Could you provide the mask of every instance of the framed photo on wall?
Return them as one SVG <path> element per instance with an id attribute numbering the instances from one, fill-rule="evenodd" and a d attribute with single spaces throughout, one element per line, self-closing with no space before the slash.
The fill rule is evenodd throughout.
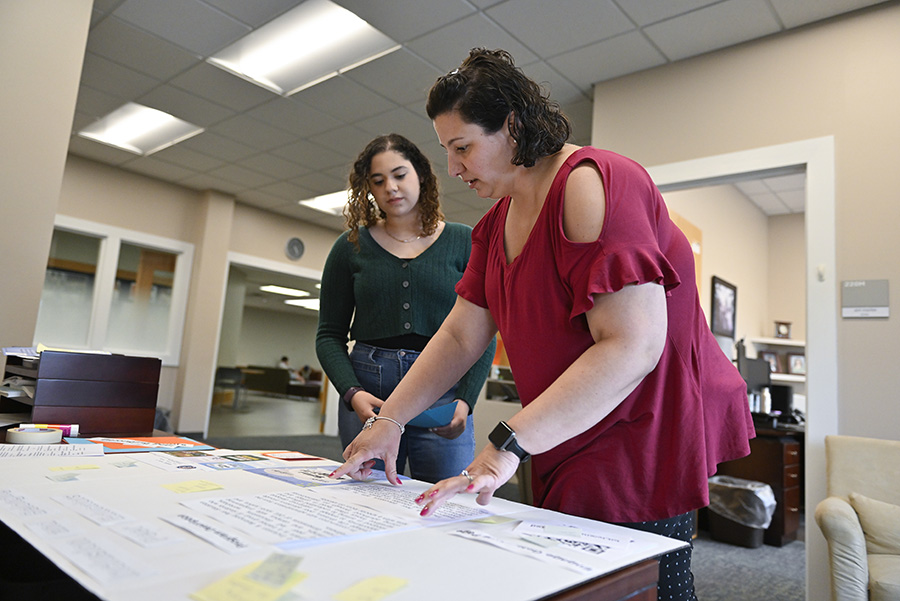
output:
<path id="1" fill-rule="evenodd" d="M 735 335 L 736 315 L 736 287 L 716 276 L 712 276 L 712 283 L 711 331 L 716 335 L 729 337 L 733 339 Z"/>

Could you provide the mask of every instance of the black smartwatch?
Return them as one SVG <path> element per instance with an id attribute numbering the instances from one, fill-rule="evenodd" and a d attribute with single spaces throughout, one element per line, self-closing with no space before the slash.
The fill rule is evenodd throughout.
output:
<path id="1" fill-rule="evenodd" d="M 521 462 L 525 462 L 530 458 L 530 454 L 520 447 L 516 439 L 516 432 L 505 422 L 501 420 L 488 437 L 490 441 L 497 450 L 502 451 L 509 451 L 518 457 Z"/>

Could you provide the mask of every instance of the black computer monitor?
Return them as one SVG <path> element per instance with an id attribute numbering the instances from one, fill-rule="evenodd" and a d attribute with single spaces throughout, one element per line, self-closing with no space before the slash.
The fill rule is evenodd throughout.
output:
<path id="1" fill-rule="evenodd" d="M 745 357 L 738 357 L 738 369 L 741 375 L 747 384 L 748 393 L 759 392 L 765 387 L 770 386 L 771 380 L 770 376 L 771 370 L 769 362 L 763 359 L 753 359 Z"/>

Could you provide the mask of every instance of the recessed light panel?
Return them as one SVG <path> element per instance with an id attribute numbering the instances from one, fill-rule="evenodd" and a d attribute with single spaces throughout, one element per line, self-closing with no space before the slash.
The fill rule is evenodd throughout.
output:
<path id="1" fill-rule="evenodd" d="M 244 37 L 207 60 L 212 64 L 283 96 L 288 96 L 322 81 L 398 49 L 399 45 L 350 11 L 327 0 L 307 0 L 295 8 Z"/>
<path id="2" fill-rule="evenodd" d="M 80 136 L 140 155 L 146 156 L 201 133 L 205 129 L 158 110 L 134 103 L 128 103 L 78 132 Z"/>
<path id="3" fill-rule="evenodd" d="M 329 194 L 315 197 L 311 199 L 299 201 L 299 204 L 316 210 L 334 215 L 340 216 L 349 199 L 349 190 L 342 190 Z"/>

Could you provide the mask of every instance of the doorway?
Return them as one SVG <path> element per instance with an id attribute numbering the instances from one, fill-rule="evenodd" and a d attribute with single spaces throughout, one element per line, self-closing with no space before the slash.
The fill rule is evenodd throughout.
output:
<path id="1" fill-rule="evenodd" d="M 664 192 L 729 182 L 750 175 L 760 176 L 788 169 L 803 169 L 806 174 L 806 260 L 807 382 L 808 412 L 806 426 L 805 480 L 805 516 L 813 516 L 816 503 L 825 496 L 825 468 L 824 439 L 826 435 L 837 433 L 837 283 L 835 279 L 835 198 L 834 137 L 819 138 L 657 166 L 647 169 L 657 185 Z M 827 560 L 825 540 L 814 526 L 806 529 L 806 589 L 807 599 L 827 598 Z"/>
<path id="2" fill-rule="evenodd" d="M 319 433 L 321 428 L 321 406 L 317 397 L 306 393 L 307 387 L 289 385 L 288 375 L 277 367 L 281 359 L 286 356 L 291 367 L 302 373 L 322 373 L 315 352 L 315 338 L 318 321 L 318 305 L 320 272 L 230 252 L 228 273 L 216 361 L 217 369 L 242 371 L 244 386 L 236 388 L 216 387 L 207 423 L 207 437 L 276 436 Z"/>

